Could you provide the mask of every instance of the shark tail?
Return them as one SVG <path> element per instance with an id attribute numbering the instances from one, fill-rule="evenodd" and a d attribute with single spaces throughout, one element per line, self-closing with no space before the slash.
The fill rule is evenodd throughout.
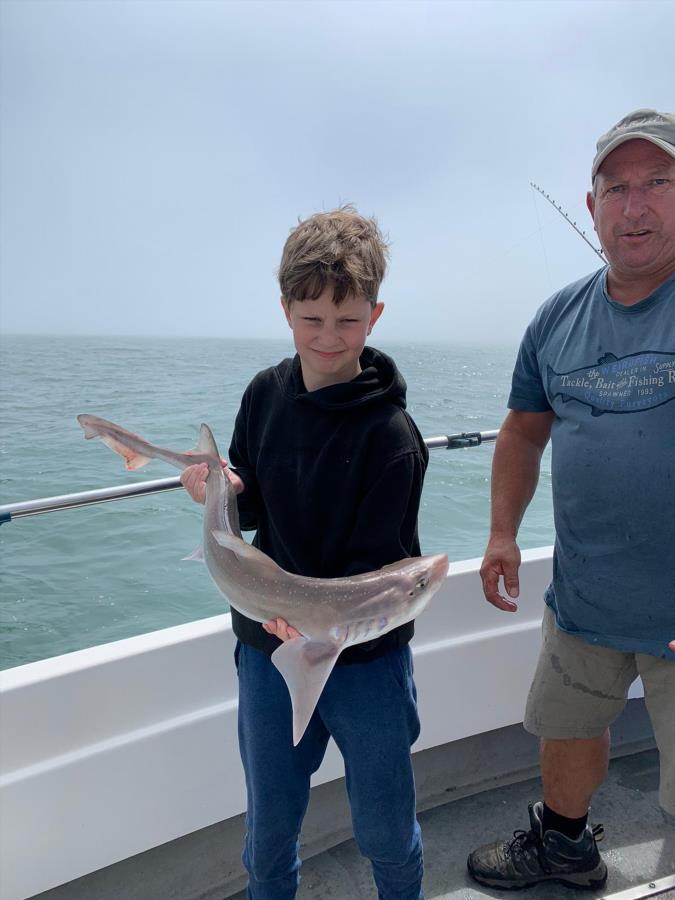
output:
<path id="1" fill-rule="evenodd" d="M 102 435 L 98 435 L 106 446 L 124 458 L 127 470 L 135 470 L 141 468 L 151 461 L 151 457 L 143 454 L 125 444 L 111 436 Z"/>
<path id="2" fill-rule="evenodd" d="M 122 440 L 110 431 L 104 430 L 101 426 L 113 425 L 94 416 L 82 415 L 78 417 L 78 421 L 83 429 L 85 438 L 89 440 L 97 437 L 101 439 L 103 443 L 116 453 L 124 458 L 127 470 L 134 470 L 142 467 L 148 463 L 152 457 L 141 452 L 128 441 Z M 134 439 L 133 443 L 142 444 L 142 439 L 137 435 L 127 431 L 127 437 Z"/>
<path id="3" fill-rule="evenodd" d="M 86 439 L 100 438 L 110 449 L 124 458 L 127 469 L 134 470 L 146 465 L 151 459 L 158 458 L 181 469 L 185 468 L 196 462 L 204 461 L 219 469 L 220 465 L 220 458 L 215 440 L 209 426 L 202 424 L 197 447 L 185 453 L 176 452 L 150 444 L 138 435 L 131 432 L 112 422 L 90 414 L 79 414 L 77 419 L 84 432 Z"/>
<path id="4" fill-rule="evenodd" d="M 293 712 L 293 743 L 296 747 L 306 730 L 324 687 L 342 648 L 331 643 L 318 642 L 301 636 L 284 642 L 273 653 L 271 659 L 285 680 L 290 694 Z"/>

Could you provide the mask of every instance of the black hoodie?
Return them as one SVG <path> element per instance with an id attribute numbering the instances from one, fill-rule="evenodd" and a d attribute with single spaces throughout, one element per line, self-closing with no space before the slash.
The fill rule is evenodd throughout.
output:
<path id="1" fill-rule="evenodd" d="M 419 431 L 405 409 L 406 386 L 391 357 L 367 346 L 360 359 L 362 373 L 351 381 L 308 392 L 305 388 L 298 355 L 258 374 L 244 392 L 228 457 L 247 487 L 237 498 L 242 530 L 257 529 L 253 543 L 285 570 L 299 575 L 330 578 L 364 573 L 409 556 L 420 555 L 417 518 L 428 452 Z M 413 623 L 408 623 L 381 637 L 345 650 L 337 662 L 363 662 L 408 643 L 414 632 Z M 255 622 L 232 609 L 234 634 L 243 642 L 271 654 L 281 642 Z"/>

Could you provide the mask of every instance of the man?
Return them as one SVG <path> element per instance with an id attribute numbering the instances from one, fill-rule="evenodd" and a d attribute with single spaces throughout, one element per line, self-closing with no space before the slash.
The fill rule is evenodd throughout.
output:
<path id="1" fill-rule="evenodd" d="M 556 532 L 552 582 L 546 591 L 542 649 L 527 703 L 524 727 L 541 738 L 543 801 L 529 805 L 530 830 L 476 849 L 468 858 L 469 873 L 482 884 L 501 889 L 520 888 L 555 879 L 578 889 L 602 887 L 608 874 L 587 819 L 590 799 L 607 774 L 610 725 L 623 709 L 630 684 L 640 674 L 661 760 L 660 802 L 668 817 L 675 815 L 675 641 L 675 563 L 675 115 L 644 109 L 629 114 L 598 140 L 587 204 L 609 265 L 557 293 L 543 305 L 526 331 L 515 367 L 507 417 L 498 438 L 493 467 L 491 533 L 481 571 L 485 598 L 501 611 L 517 610 L 519 551 L 516 541 L 518 526 L 537 485 L 541 455 L 551 436 L 554 513 Z M 504 579 L 505 593 L 499 594 L 499 577 Z"/>

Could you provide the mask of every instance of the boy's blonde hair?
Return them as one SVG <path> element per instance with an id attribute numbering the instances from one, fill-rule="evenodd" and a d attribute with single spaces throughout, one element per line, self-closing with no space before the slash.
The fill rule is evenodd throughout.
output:
<path id="1" fill-rule="evenodd" d="M 316 214 L 301 222 L 291 232 L 285 244 L 278 273 L 282 295 L 287 302 L 317 299 L 328 285 L 333 287 L 333 302 L 338 306 L 348 294 L 365 297 L 372 305 L 376 305 L 379 288 L 385 274 L 388 254 L 388 246 L 375 220 L 362 217 L 352 205 L 345 205 L 333 211 Z"/>

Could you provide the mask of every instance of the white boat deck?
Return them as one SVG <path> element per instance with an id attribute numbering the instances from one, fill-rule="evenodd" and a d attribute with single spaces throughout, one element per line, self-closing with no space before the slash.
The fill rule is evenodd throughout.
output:
<path id="1" fill-rule="evenodd" d="M 608 779 L 595 798 L 591 821 L 604 823 L 605 835 L 600 847 L 609 869 L 608 881 L 604 890 L 589 897 L 609 896 L 642 885 L 646 894 L 656 881 L 656 890 L 671 881 L 670 889 L 658 896 L 675 900 L 675 826 L 666 824 L 657 802 L 658 774 L 657 751 L 650 750 L 612 760 Z M 469 900 L 473 898 L 505 896 L 505 892 L 482 888 L 471 880 L 466 871 L 466 856 L 477 846 L 492 839 L 507 838 L 514 829 L 527 827 L 527 802 L 541 798 L 539 779 L 531 779 L 460 799 L 420 814 L 425 852 L 425 900 Z M 349 840 L 306 861 L 302 867 L 299 900 L 378 900 L 367 862 L 359 853 L 354 841 Z M 548 884 L 529 889 L 522 897 L 569 900 L 574 892 L 562 885 Z M 232 900 L 245 900 L 245 892 L 240 892 Z"/>
<path id="2" fill-rule="evenodd" d="M 657 802 L 658 760 L 656 751 L 652 749 L 612 759 L 608 778 L 595 797 L 590 821 L 604 823 L 605 835 L 600 847 L 610 871 L 606 887 L 598 893 L 575 892 L 558 884 L 540 885 L 523 893 L 503 892 L 480 887 L 468 877 L 465 864 L 468 852 L 483 842 L 509 836 L 513 830 L 526 826 L 528 801 L 541 797 L 538 777 L 471 794 L 419 813 L 423 833 L 426 867 L 424 884 L 426 900 L 476 900 L 488 897 L 520 896 L 537 900 L 569 900 L 573 895 L 620 900 L 659 895 L 660 900 L 675 900 L 675 824 L 666 824 Z M 245 900 L 245 891 L 234 894 L 223 888 L 218 877 L 205 880 L 211 884 L 195 890 L 195 867 L 210 868 L 222 847 L 222 833 L 206 848 L 183 857 L 174 844 L 142 856 L 133 868 L 121 873 L 116 866 L 35 896 L 32 900 L 97 900 L 126 897 L 161 900 Z M 359 853 L 353 840 L 346 840 L 303 862 L 298 900 L 376 900 L 377 896 L 371 877 L 369 864 Z M 237 831 L 228 833 L 229 841 L 241 847 L 244 823 L 239 822 Z M 159 866 L 165 869 L 167 881 L 157 883 L 147 876 Z M 332 797 L 338 807 L 345 804 L 344 798 Z M 313 821 L 311 803 L 307 819 L 310 829 Z"/>

